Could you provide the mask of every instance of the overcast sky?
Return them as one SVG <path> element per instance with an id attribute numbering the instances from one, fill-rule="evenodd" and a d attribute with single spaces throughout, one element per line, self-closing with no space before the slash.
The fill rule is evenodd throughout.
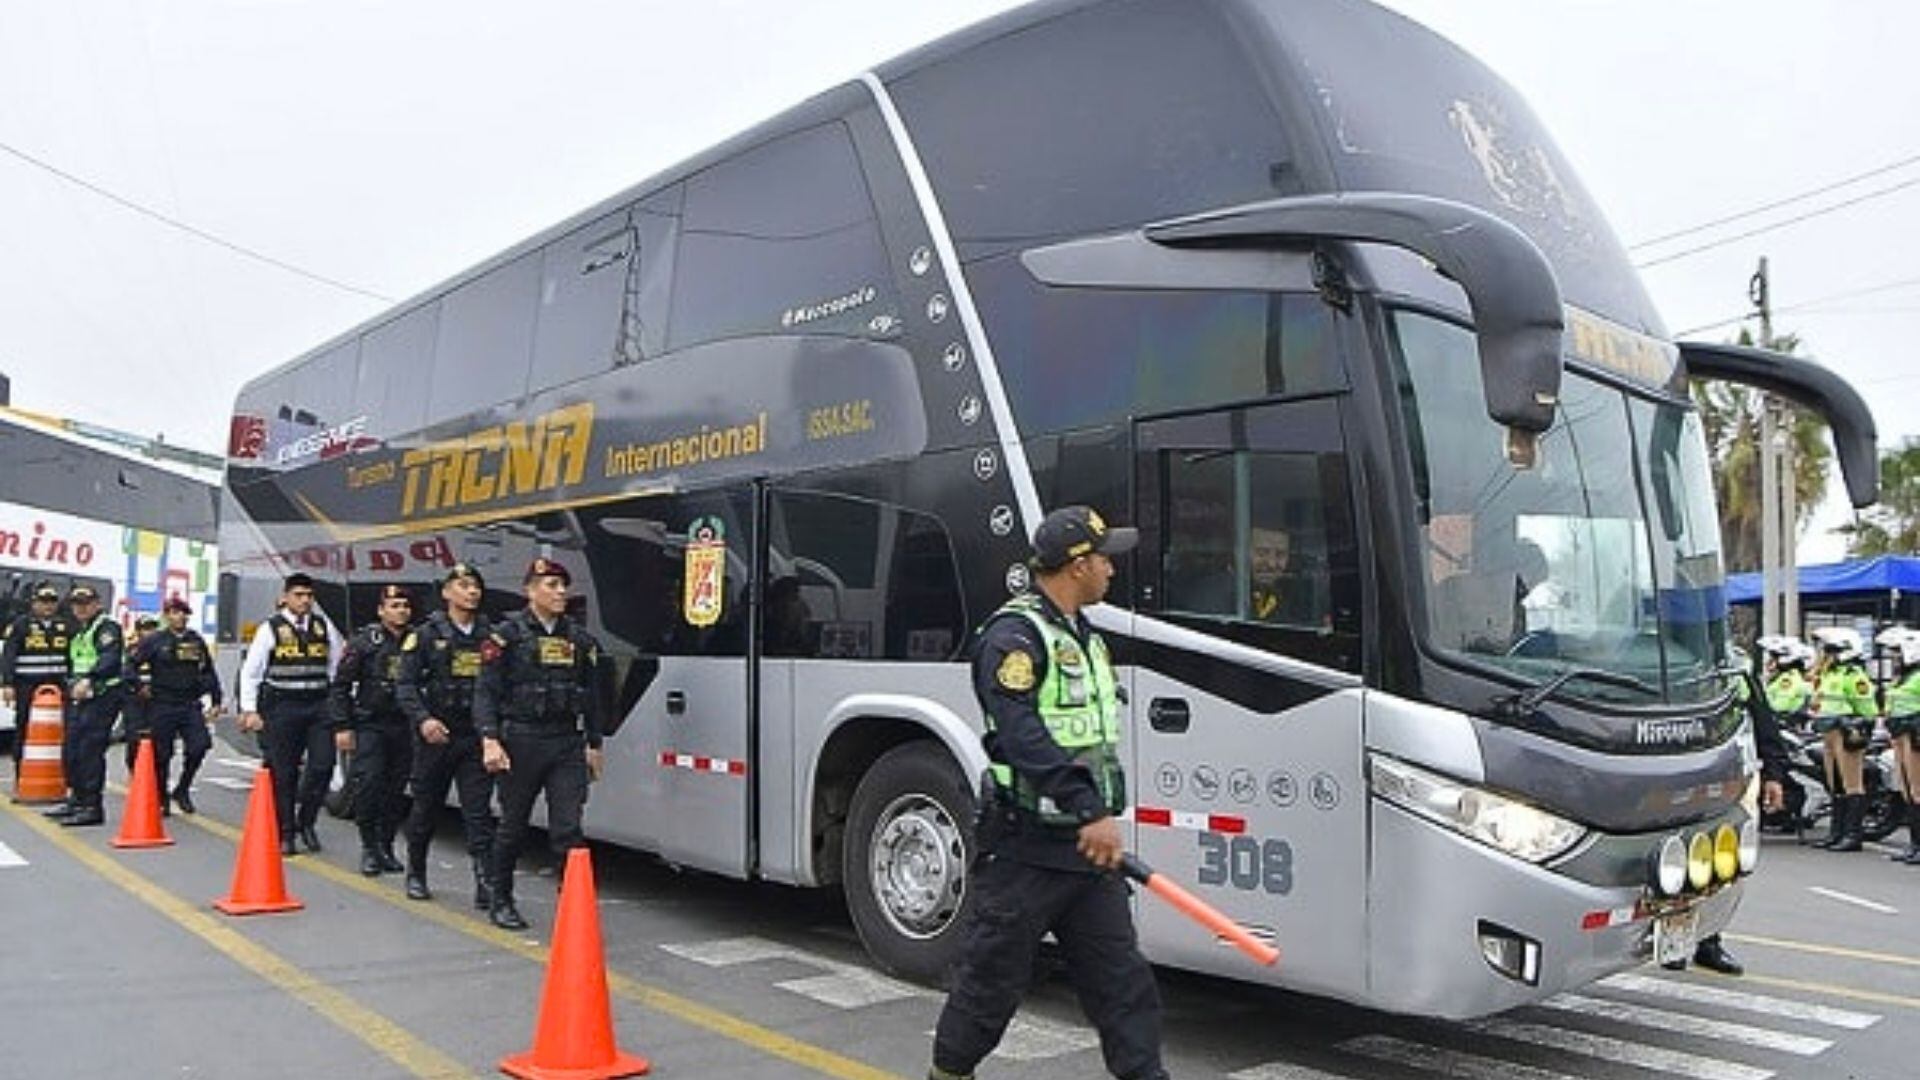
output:
<path id="1" fill-rule="evenodd" d="M 1015 4 L 999 0 L 737 0 L 507 3 L 500 0 L 0 0 L 0 370 L 12 376 L 14 404 L 222 451 L 233 394 L 245 379 L 692 153 L 917 44 Z M 1642 271 L 1671 329 L 1719 339 L 1735 333 L 1758 257 L 1771 258 L 1776 332 L 1791 332 L 1870 396 L 1885 445 L 1920 432 L 1920 370 L 1920 168 L 1920 146 L 1920 4 L 1895 0 L 1389 0 L 1489 63 L 1531 102 L 1629 246 L 1860 177 L 1823 195 L 1634 252 L 1643 262 L 1715 245 Z M 224 240 L 375 297 L 278 268 L 144 216 L 85 189 L 76 178 Z M 1813 537 L 1806 554 L 1839 554 L 1836 543 Z M 1807 219 L 1737 240 L 1734 235 L 1810 214 Z M 76 179 L 62 179 L 15 156 L 27 155 Z"/>

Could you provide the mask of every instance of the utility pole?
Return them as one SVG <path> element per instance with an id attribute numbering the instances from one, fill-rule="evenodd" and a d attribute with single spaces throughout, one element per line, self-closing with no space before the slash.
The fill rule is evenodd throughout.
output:
<path id="1" fill-rule="evenodd" d="M 1761 408 L 1761 459 L 1762 575 L 1763 581 L 1762 634 L 1799 634 L 1799 616 L 1796 543 L 1797 515 L 1792 416 L 1784 402 L 1770 394 L 1763 394 Z M 1760 320 L 1760 348 L 1774 348 L 1767 258 L 1762 257 L 1749 285 L 1749 295 Z"/>

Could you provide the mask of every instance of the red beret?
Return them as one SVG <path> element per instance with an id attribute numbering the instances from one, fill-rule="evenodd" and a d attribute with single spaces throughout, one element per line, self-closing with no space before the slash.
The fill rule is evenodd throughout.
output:
<path id="1" fill-rule="evenodd" d="M 168 598 L 163 605 L 162 609 L 163 613 L 177 611 L 191 615 L 192 609 L 188 602 L 182 597 L 175 595 Z"/>
<path id="2" fill-rule="evenodd" d="M 529 566 L 524 579 L 527 584 L 540 577 L 557 577 L 565 585 L 571 584 L 570 574 L 564 565 L 550 558 L 540 557 L 533 560 Z"/>

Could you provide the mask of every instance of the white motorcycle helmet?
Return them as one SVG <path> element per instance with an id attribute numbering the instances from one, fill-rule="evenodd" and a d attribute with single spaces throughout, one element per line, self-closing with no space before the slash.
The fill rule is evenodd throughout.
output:
<path id="1" fill-rule="evenodd" d="M 1893 627 L 1876 634 L 1876 644 L 1878 648 L 1895 656 L 1902 668 L 1920 665 L 1920 630 L 1906 627 Z"/>
<path id="2" fill-rule="evenodd" d="M 1817 654 L 1813 647 L 1801 641 L 1793 640 L 1790 653 L 1780 662 L 1785 666 L 1796 666 L 1805 671 L 1810 671 L 1817 658 Z"/>
<path id="3" fill-rule="evenodd" d="M 1756 645 L 1767 659 L 1778 667 L 1793 666 L 1800 662 L 1799 656 L 1804 652 L 1810 658 L 1812 651 L 1796 638 L 1784 635 L 1769 635 L 1758 638 Z"/>
<path id="4" fill-rule="evenodd" d="M 1822 627 L 1813 631 L 1812 636 L 1820 651 L 1826 654 L 1835 662 L 1850 663 L 1859 661 L 1863 654 L 1863 642 L 1858 632 L 1848 627 Z"/>

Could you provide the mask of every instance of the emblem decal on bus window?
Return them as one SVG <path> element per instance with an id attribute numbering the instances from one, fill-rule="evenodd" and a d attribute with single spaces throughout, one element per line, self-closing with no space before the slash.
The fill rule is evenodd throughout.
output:
<path id="1" fill-rule="evenodd" d="M 1289 772 L 1277 771 L 1270 774 L 1266 783 L 1266 788 L 1269 799 L 1277 807 L 1284 808 L 1292 806 L 1297 798 L 1297 782 Z"/>
<path id="2" fill-rule="evenodd" d="M 990 530 L 996 537 L 1004 537 L 1012 532 L 1014 525 L 1014 515 L 1011 507 L 1004 503 L 995 505 L 990 512 L 989 521 Z"/>
<path id="3" fill-rule="evenodd" d="M 943 364 L 948 371 L 956 372 L 964 366 L 966 359 L 966 351 L 964 345 L 958 342 L 948 344 L 942 355 Z"/>
<path id="4" fill-rule="evenodd" d="M 1314 806 L 1319 810 L 1330 811 L 1339 805 L 1341 798 L 1340 785 L 1330 773 L 1322 772 L 1314 775 L 1309 784 L 1309 797 Z"/>
<path id="5" fill-rule="evenodd" d="M 981 413 L 981 404 L 979 399 L 972 395 L 967 395 L 961 399 L 957 409 L 957 415 L 962 424 L 970 426 L 977 422 Z"/>
<path id="6" fill-rule="evenodd" d="M 1202 764 L 1194 767 L 1191 774 L 1191 787 L 1195 796 L 1203 801 L 1212 802 L 1219 793 L 1221 782 L 1217 771 L 1210 765 Z"/>
<path id="7" fill-rule="evenodd" d="M 945 294 L 936 294 L 928 300 L 926 310 L 928 320 L 933 323 L 943 322 L 949 311 L 949 302 Z"/>
<path id="8" fill-rule="evenodd" d="M 1228 791 L 1234 801 L 1244 804 L 1250 804 L 1258 798 L 1260 786 L 1252 771 L 1242 768 L 1233 771 L 1228 778 Z"/>
<path id="9" fill-rule="evenodd" d="M 1184 785 L 1184 777 L 1177 765 L 1169 762 L 1160 765 L 1154 773 L 1156 790 L 1165 798 L 1172 799 L 1178 796 Z"/>
<path id="10" fill-rule="evenodd" d="M 688 624 L 697 627 L 713 626 L 719 619 L 724 605 L 726 553 L 723 522 L 719 517 L 707 516 L 696 519 L 687 530 L 688 543 L 684 555 L 684 616 Z"/>
<path id="11" fill-rule="evenodd" d="M 1005 575 L 1005 584 L 1009 593 L 1017 595 L 1027 591 L 1030 583 L 1029 573 L 1025 565 L 1017 563 L 1009 567 Z"/>
<path id="12" fill-rule="evenodd" d="M 996 456 L 992 448 L 982 448 L 975 456 L 973 466 L 976 477 L 983 481 L 991 479 L 997 471 L 998 465 Z"/>
<path id="13" fill-rule="evenodd" d="M 924 276 L 932 266 L 933 257 L 929 248 L 923 245 L 916 248 L 909 257 L 909 271 L 916 277 Z"/>

